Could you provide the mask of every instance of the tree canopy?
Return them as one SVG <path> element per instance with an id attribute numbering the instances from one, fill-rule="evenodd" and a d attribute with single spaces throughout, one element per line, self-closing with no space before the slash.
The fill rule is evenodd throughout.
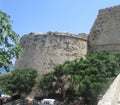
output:
<path id="1" fill-rule="evenodd" d="M 14 70 L 7 74 L 3 76 L 0 76 L 0 85 L 3 90 L 7 93 L 12 94 L 19 94 L 23 96 L 24 96 L 30 92 L 32 88 L 35 84 L 36 83 L 35 80 L 37 76 L 37 71 L 33 69 L 28 68 L 26 69 L 18 69 Z"/>
<path id="2" fill-rule="evenodd" d="M 12 29 L 11 23 L 12 23 L 9 16 L 5 13 L 0 10 L 0 68 L 3 68 L 7 71 L 9 71 L 9 65 L 13 64 L 12 63 L 11 59 L 12 60 L 14 58 L 18 58 L 22 53 L 22 49 L 19 42 L 19 35 L 14 31 Z"/>
<path id="3" fill-rule="evenodd" d="M 41 80 L 40 87 L 41 89 L 46 90 L 51 93 L 51 92 L 55 92 L 54 93 L 59 90 L 60 94 L 62 94 L 64 98 L 69 98 L 67 97 L 73 96 L 71 99 L 76 96 L 76 97 L 80 97 L 80 96 L 87 100 L 90 99 L 96 101 L 93 99 L 96 99 L 99 95 L 104 93 L 107 88 L 108 90 L 109 85 L 118 74 L 120 71 L 120 54 L 105 52 L 98 52 L 100 53 L 95 53 L 87 56 L 84 59 L 82 58 L 78 60 L 71 61 L 67 61 L 63 64 L 57 65 L 54 69 L 54 71 L 48 74 L 44 75 L 43 79 Z M 94 105 L 93 103 L 92 105 Z"/>

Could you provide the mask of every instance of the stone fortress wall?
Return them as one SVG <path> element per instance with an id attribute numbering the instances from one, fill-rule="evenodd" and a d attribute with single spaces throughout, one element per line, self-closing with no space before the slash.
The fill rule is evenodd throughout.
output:
<path id="1" fill-rule="evenodd" d="M 53 70 L 53 68 L 56 64 L 60 64 L 67 60 L 73 60 L 78 58 L 83 57 L 88 53 L 91 53 L 96 51 L 100 51 L 107 50 L 111 52 L 120 52 L 120 6 L 114 6 L 116 7 L 112 7 L 100 10 L 91 30 L 89 34 L 89 35 L 84 34 L 74 35 L 67 33 L 49 32 L 45 34 L 37 33 L 33 33 L 26 35 L 21 38 L 21 41 L 24 51 L 23 57 L 22 57 L 16 61 L 15 66 L 17 68 L 31 67 L 37 69 L 39 73 L 39 74 L 43 74 Z M 120 88 L 119 90 L 120 75 L 118 75 L 118 76 L 108 90 L 101 100 L 99 101 L 98 105 L 119 105 L 120 103 Z"/>
<path id="2" fill-rule="evenodd" d="M 39 74 L 43 74 L 51 71 L 56 64 L 61 64 L 65 62 L 67 60 L 73 60 L 78 58 L 83 57 L 87 54 L 87 36 L 86 34 L 82 34 L 74 35 L 68 33 L 50 32 L 49 32 L 45 34 L 39 33 L 31 33 L 27 35 L 24 35 L 21 39 L 22 46 L 24 50 L 24 54 L 23 55 L 20 59 L 16 61 L 15 66 L 15 68 L 21 68 L 28 67 L 33 68 L 38 70 Z"/>
<path id="3" fill-rule="evenodd" d="M 53 32 L 49 32 L 45 34 L 39 33 L 31 33 L 27 35 L 25 35 L 21 38 L 21 42 L 24 49 L 24 52 L 23 57 L 16 61 L 15 66 L 15 68 L 21 67 L 20 68 L 26 67 L 30 67 L 34 68 L 38 70 L 40 74 L 46 73 L 52 70 L 55 65 L 58 64 L 64 63 L 64 61 L 69 60 L 73 60 L 78 58 L 83 57 L 88 53 L 99 51 L 107 50 L 113 52 L 120 51 L 120 6 L 116 6 L 114 7 L 107 8 L 105 9 L 101 9 L 98 14 L 97 18 L 94 23 L 89 34 L 89 35 L 84 34 L 72 35 L 74 34 L 65 33 Z M 87 37 L 88 35 L 88 39 Z"/>
<path id="4" fill-rule="evenodd" d="M 112 52 L 116 52 L 120 51 L 120 6 L 114 6 L 116 7 L 105 8 L 107 9 L 102 9 L 100 10 L 96 20 L 95 21 L 95 22 L 90 32 L 88 40 L 89 50 L 91 52 L 98 51 L 107 50 Z"/>
<path id="5" fill-rule="evenodd" d="M 101 51 L 106 50 L 112 52 L 120 52 L 120 6 L 114 6 L 116 7 L 112 7 L 100 10 L 96 20 L 90 32 L 88 39 L 88 49 L 89 53 L 91 53 L 97 51 Z M 98 103 L 97 105 L 120 105 L 120 73 L 113 82 L 107 91 L 102 98 Z"/>

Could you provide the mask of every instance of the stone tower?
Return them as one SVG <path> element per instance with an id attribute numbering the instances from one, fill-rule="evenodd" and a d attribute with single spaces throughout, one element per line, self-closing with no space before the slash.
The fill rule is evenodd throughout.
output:
<path id="1" fill-rule="evenodd" d="M 89 35 L 88 42 L 89 52 L 100 51 L 106 50 L 109 51 L 113 52 L 117 52 L 119 51 L 120 53 L 120 6 L 114 6 L 116 7 L 112 7 L 100 10 L 96 20 L 95 21 L 95 22 L 91 30 Z"/>
<path id="2" fill-rule="evenodd" d="M 39 74 L 43 74 L 51 71 L 56 64 L 60 64 L 64 63 L 64 61 L 68 60 L 72 60 L 77 59 L 81 57 L 84 57 L 87 53 L 87 36 L 86 34 L 82 34 L 74 35 L 68 33 L 50 32 L 49 32 L 45 34 L 37 33 L 31 33 L 27 35 L 25 35 L 21 38 L 21 42 L 24 52 L 22 57 L 16 61 L 15 66 L 15 68 L 23 68 L 28 67 L 33 68 L 38 70 Z"/>

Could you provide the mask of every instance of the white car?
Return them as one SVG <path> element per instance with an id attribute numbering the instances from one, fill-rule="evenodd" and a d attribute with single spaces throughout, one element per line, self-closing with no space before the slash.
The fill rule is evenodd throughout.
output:
<path id="1" fill-rule="evenodd" d="M 43 99 L 42 98 L 41 103 L 40 105 L 56 105 L 55 100 L 56 99 Z"/>
<path id="2" fill-rule="evenodd" d="M 1 99 L 2 97 L 3 102 L 5 102 L 11 99 L 11 96 L 5 94 L 1 94 Z"/>

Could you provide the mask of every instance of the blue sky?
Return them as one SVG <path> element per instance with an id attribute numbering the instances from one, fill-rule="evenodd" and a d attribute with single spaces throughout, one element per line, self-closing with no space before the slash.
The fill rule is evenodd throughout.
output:
<path id="1" fill-rule="evenodd" d="M 10 15 L 11 19 L 13 22 L 12 26 L 15 31 L 21 36 L 24 34 L 26 34 L 32 32 L 40 32 L 45 33 L 49 31 L 67 32 L 75 34 L 82 33 L 89 33 L 90 30 L 97 16 L 98 12 L 99 9 L 103 9 L 109 7 L 117 5 L 120 5 L 120 0 L 0 0 L 0 9 Z"/>

